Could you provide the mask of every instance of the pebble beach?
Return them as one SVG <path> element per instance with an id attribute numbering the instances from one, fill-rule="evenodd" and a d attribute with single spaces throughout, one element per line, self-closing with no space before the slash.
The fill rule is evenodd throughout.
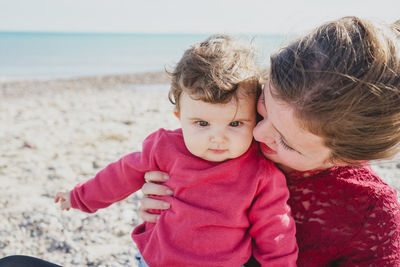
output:
<path id="1" fill-rule="evenodd" d="M 160 128 L 174 129 L 180 126 L 172 112 L 174 107 L 168 102 L 168 76 L 164 73 L 144 73 L 139 74 L 91 77 L 74 79 L 7 81 L 0 82 L 0 193 L 0 258 L 9 255 L 21 254 L 35 256 L 65 266 L 138 266 L 134 256 L 137 250 L 130 236 L 131 232 L 135 226 L 141 223 L 136 213 L 141 192 L 135 193 L 124 200 L 94 214 L 87 214 L 77 210 L 61 211 L 54 201 L 55 192 L 71 190 L 78 182 L 87 180 L 108 164 L 131 152 L 140 150 L 143 139 L 152 132 Z M 389 184 L 399 192 L 400 188 L 400 159 L 372 163 L 375 171 Z"/>

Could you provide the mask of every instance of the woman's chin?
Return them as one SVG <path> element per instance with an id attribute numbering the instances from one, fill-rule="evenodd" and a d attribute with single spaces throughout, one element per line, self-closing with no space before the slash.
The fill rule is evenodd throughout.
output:
<path id="1" fill-rule="evenodd" d="M 295 169 L 288 167 L 278 163 L 276 163 L 277 167 L 284 173 L 289 173 L 295 170 Z"/>

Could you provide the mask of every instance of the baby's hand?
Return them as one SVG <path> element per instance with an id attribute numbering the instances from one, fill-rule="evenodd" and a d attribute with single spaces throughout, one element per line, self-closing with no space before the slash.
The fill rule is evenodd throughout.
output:
<path id="1" fill-rule="evenodd" d="M 70 192 L 58 192 L 55 197 L 55 203 L 58 203 L 60 200 L 60 206 L 61 210 L 70 210 L 71 206 L 70 199 Z"/>

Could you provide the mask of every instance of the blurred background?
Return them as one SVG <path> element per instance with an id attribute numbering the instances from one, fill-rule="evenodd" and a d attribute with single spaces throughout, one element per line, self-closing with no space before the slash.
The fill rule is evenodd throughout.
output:
<path id="1" fill-rule="evenodd" d="M 157 72 L 174 65 L 188 46 L 204 39 L 209 35 L 217 33 L 233 34 L 245 38 L 254 40 L 261 53 L 263 63 L 267 64 L 268 55 L 287 40 L 298 34 L 304 33 L 325 21 L 348 15 L 355 15 L 390 23 L 400 18 L 400 2 L 396 0 L 350 0 L 324 1 L 319 0 L 277 1 L 255 0 L 244 1 L 236 0 L 204 0 L 198 1 L 176 0 L 163 1 L 151 0 L 147 1 L 129 0 L 84 0 L 80 1 L 68 0 L 0 0 L 0 81 L 33 78 L 37 79 L 64 78 L 100 75 Z"/>
<path id="2" fill-rule="evenodd" d="M 89 179 L 109 163 L 128 153 L 140 150 L 143 138 L 159 128 L 176 129 L 180 124 L 172 114 L 173 106 L 168 100 L 169 79 L 163 70 L 173 68 L 185 50 L 191 45 L 217 33 L 231 34 L 253 42 L 260 52 L 260 64 L 268 65 L 270 53 L 297 35 L 303 34 L 326 21 L 352 14 L 390 24 L 400 18 L 400 0 L 299 0 L 295 1 L 283 0 L 203 0 L 199 1 L 177 0 L 0 0 L 0 257 L 15 254 L 33 255 L 65 266 L 136 266 L 135 254 L 137 250 L 130 237 L 131 230 L 141 222 L 137 215 L 139 192 L 118 203 L 90 215 L 76 210 L 62 212 L 54 202 L 55 192 L 69 190 L 79 182 Z M 400 161 L 394 159 L 372 165 L 382 178 L 400 192 Z"/>

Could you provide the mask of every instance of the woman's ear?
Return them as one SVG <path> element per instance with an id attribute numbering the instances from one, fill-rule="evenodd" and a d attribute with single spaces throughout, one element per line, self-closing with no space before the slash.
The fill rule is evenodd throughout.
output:
<path id="1" fill-rule="evenodd" d="M 335 166 L 344 167 L 349 165 L 350 164 L 344 161 L 339 160 L 335 160 L 334 163 Z"/>
<path id="2" fill-rule="evenodd" d="M 333 158 L 332 158 L 329 160 L 332 165 L 335 166 L 342 167 L 351 165 L 350 162 L 348 162 L 344 160 Z"/>
<path id="3" fill-rule="evenodd" d="M 323 161 L 323 165 L 321 166 L 321 170 L 323 166 L 324 169 L 335 167 L 333 166 L 344 166 L 345 162 L 342 161 L 336 158 L 331 154 L 328 158 Z"/>

